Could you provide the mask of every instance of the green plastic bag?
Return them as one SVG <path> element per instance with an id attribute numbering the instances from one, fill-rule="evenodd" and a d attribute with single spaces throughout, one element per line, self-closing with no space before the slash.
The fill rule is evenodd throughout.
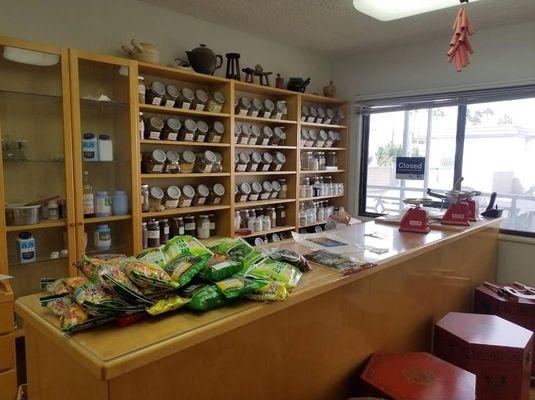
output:
<path id="1" fill-rule="evenodd" d="M 224 238 L 222 239 L 214 240 L 208 244 L 209 248 L 214 252 L 219 254 L 226 255 L 231 260 L 241 262 L 243 269 L 246 269 L 265 258 L 264 254 L 253 247 L 241 238 L 235 239 Z"/>
<path id="2" fill-rule="evenodd" d="M 267 259 L 250 267 L 245 274 L 245 277 L 250 278 L 263 280 L 268 279 L 274 280 L 283 283 L 289 292 L 296 286 L 302 275 L 298 268 L 284 262 Z"/>
<path id="3" fill-rule="evenodd" d="M 165 270 L 170 276 L 173 281 L 177 283 L 179 287 L 183 287 L 188 283 L 200 272 L 205 268 L 206 260 L 205 256 L 195 256 L 187 254 L 176 256 L 176 257 L 165 266 Z"/>
<path id="4" fill-rule="evenodd" d="M 139 260 L 151 264 L 157 265 L 163 268 L 165 266 L 166 262 L 164 255 L 160 248 L 150 248 L 143 251 L 135 257 Z"/>
<path id="5" fill-rule="evenodd" d="M 261 287 L 250 294 L 245 295 L 246 298 L 257 301 L 281 301 L 285 300 L 288 295 L 288 292 L 285 285 L 283 283 L 276 281 L 269 281 L 266 285 Z"/>
<path id="6" fill-rule="evenodd" d="M 174 289 L 180 286 L 170 278 L 170 277 L 160 266 L 141 260 L 132 257 L 125 260 L 123 264 L 126 275 L 139 287 L 166 289 Z"/>
<path id="7" fill-rule="evenodd" d="M 240 261 L 226 260 L 221 260 L 215 257 L 207 261 L 206 265 L 201 274 L 201 278 L 208 281 L 215 282 L 228 278 L 241 271 L 242 269 L 242 264 Z"/>
<path id="8" fill-rule="evenodd" d="M 186 299 L 178 295 L 169 295 L 167 296 L 156 301 L 156 302 L 146 309 L 147 313 L 153 316 L 168 312 L 173 311 L 182 307 L 190 301 L 189 299 Z"/>
<path id="9" fill-rule="evenodd" d="M 228 301 L 221 291 L 214 285 L 208 285 L 201 284 L 190 286 L 179 292 L 180 295 L 186 297 L 190 297 L 190 302 L 185 306 L 188 308 L 195 311 L 205 311 L 217 308 L 226 305 Z"/>
<path id="10" fill-rule="evenodd" d="M 237 277 L 233 277 L 214 283 L 217 287 L 223 294 L 227 299 L 231 299 L 243 296 L 254 292 L 262 287 L 267 285 L 267 281 L 261 281 L 257 280 L 247 279 Z"/>
<path id="11" fill-rule="evenodd" d="M 160 247 L 162 253 L 166 264 L 172 261 L 176 258 L 185 255 L 192 255 L 207 260 L 213 255 L 211 251 L 204 246 L 199 240 L 189 235 L 178 236 L 171 239 L 164 245 Z"/>

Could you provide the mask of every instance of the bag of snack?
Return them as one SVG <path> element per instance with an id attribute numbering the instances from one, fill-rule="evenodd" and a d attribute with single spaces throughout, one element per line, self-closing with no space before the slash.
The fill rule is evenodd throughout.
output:
<path id="1" fill-rule="evenodd" d="M 51 294 L 57 294 L 72 293 L 75 288 L 87 282 L 87 278 L 83 277 L 71 277 L 67 278 L 62 278 L 58 279 L 54 278 L 40 278 L 40 289 L 45 290 Z"/>
<path id="2" fill-rule="evenodd" d="M 60 318 L 66 315 L 74 302 L 68 293 L 63 293 L 49 296 L 41 297 L 39 300 L 42 307 L 46 308 L 50 311 L 55 315 Z"/>
<path id="3" fill-rule="evenodd" d="M 119 266 L 109 265 L 103 265 L 98 273 L 99 279 L 103 286 L 112 292 L 123 298 L 127 299 L 130 301 L 142 303 L 151 303 L 143 294 L 139 288 L 135 286 L 133 282 L 128 277 L 126 273 Z"/>
<path id="4" fill-rule="evenodd" d="M 82 330 L 87 329 L 106 323 L 115 319 L 114 317 L 91 317 L 86 313 L 84 309 L 77 304 L 73 304 L 70 308 L 65 316 L 61 320 L 61 329 L 66 333 L 71 334 Z"/>
<path id="5" fill-rule="evenodd" d="M 146 309 L 147 313 L 154 316 L 171 311 L 177 310 L 189 302 L 191 300 L 182 297 L 178 295 L 169 295 L 158 300 Z"/>
<path id="6" fill-rule="evenodd" d="M 170 276 L 173 281 L 177 283 L 179 287 L 183 287 L 188 283 L 201 271 L 205 268 L 206 258 L 201 256 L 195 256 L 188 254 L 183 254 L 177 256 L 165 266 L 165 270 Z"/>
<path id="7" fill-rule="evenodd" d="M 84 254 L 82 261 L 74 263 L 74 266 L 78 268 L 88 279 L 95 281 L 99 281 L 98 274 L 100 268 L 104 265 L 120 266 L 125 256 L 119 255 L 111 255 L 96 257 L 90 257 Z"/>
<path id="8" fill-rule="evenodd" d="M 102 285 L 91 282 L 89 282 L 76 288 L 73 293 L 74 298 L 79 305 L 82 306 L 87 313 L 94 316 L 104 316 L 129 314 L 140 311 L 144 309 L 144 305 L 133 305 L 115 295 L 107 293 Z"/>
<path id="9" fill-rule="evenodd" d="M 299 269 L 290 264 L 280 261 L 278 261 L 267 259 L 250 267 L 245 274 L 245 277 L 262 280 L 271 279 L 283 283 L 289 292 L 296 286 L 302 275 Z"/>
<path id="10" fill-rule="evenodd" d="M 195 311 L 206 311 L 220 307 L 228 303 L 227 299 L 218 288 L 214 285 L 196 284 L 198 285 L 192 285 L 179 292 L 180 295 L 187 298 L 190 298 L 190 302 L 185 306 L 188 308 Z"/>
<path id="11" fill-rule="evenodd" d="M 209 242 L 209 248 L 215 253 L 225 255 L 232 260 L 241 262 L 244 269 L 248 268 L 252 265 L 264 259 L 265 257 L 262 252 L 258 251 L 241 238 L 235 239 L 224 238 Z"/>
<path id="12" fill-rule="evenodd" d="M 259 288 L 252 293 L 245 295 L 246 298 L 257 301 L 281 301 L 285 300 L 288 295 L 288 292 L 285 285 L 280 282 L 271 280 L 266 282 L 267 284 Z"/>
<path id="13" fill-rule="evenodd" d="M 165 257 L 160 248 L 150 248 L 143 251 L 136 256 L 137 259 L 144 262 L 162 267 L 163 268 L 166 263 Z"/>
<path id="14" fill-rule="evenodd" d="M 208 259 L 213 255 L 211 251 L 206 248 L 199 240 L 194 237 L 187 235 L 183 236 L 177 236 L 168 241 L 165 245 L 161 246 L 161 250 L 163 254 L 166 263 L 169 263 L 178 257 L 181 257 L 185 255 L 190 255 L 198 257 L 204 260 Z"/>
<path id="15" fill-rule="evenodd" d="M 285 262 L 294 266 L 298 268 L 302 272 L 308 272 L 312 270 L 311 266 L 305 258 L 300 254 L 292 250 L 288 249 L 281 248 L 277 248 L 269 252 L 269 256 L 272 260 L 281 261 Z"/>
<path id="16" fill-rule="evenodd" d="M 201 274 L 201 278 L 208 281 L 215 282 L 228 278 L 241 271 L 242 269 L 242 264 L 240 261 L 226 260 L 222 260 L 218 257 L 214 256 L 215 257 L 207 261 L 206 265 Z"/>
<path id="17" fill-rule="evenodd" d="M 155 264 L 152 264 L 132 257 L 124 260 L 123 264 L 122 264 L 126 274 L 138 287 L 146 287 L 166 289 L 172 289 L 180 287 L 176 282 L 173 282 L 168 274 L 162 268 Z"/>
<path id="18" fill-rule="evenodd" d="M 223 294 L 227 299 L 231 299 L 243 296 L 254 292 L 262 287 L 267 285 L 266 281 L 247 279 L 236 277 L 226 279 L 222 280 L 215 283 L 217 287 Z"/>

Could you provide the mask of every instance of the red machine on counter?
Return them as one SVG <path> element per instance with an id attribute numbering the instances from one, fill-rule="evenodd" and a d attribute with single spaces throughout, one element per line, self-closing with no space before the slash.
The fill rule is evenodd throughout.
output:
<path id="1" fill-rule="evenodd" d="M 430 232 L 430 228 L 428 224 L 428 212 L 420 206 L 430 204 L 433 200 L 426 198 L 411 198 L 409 199 L 405 199 L 404 203 L 414 206 L 407 210 L 401 220 L 399 230 L 402 231 L 407 232 L 426 233 Z"/>
<path id="2" fill-rule="evenodd" d="M 441 194 L 434 192 L 430 189 L 427 190 L 428 195 L 441 199 L 446 204 L 448 204 L 448 208 L 441 221 L 442 225 L 452 225 L 469 226 L 471 222 L 477 222 L 478 204 L 474 196 L 478 196 L 482 193 L 478 191 L 464 191 L 460 190 L 460 186 L 463 179 L 461 176 L 454 184 L 454 187 L 451 191 Z"/>

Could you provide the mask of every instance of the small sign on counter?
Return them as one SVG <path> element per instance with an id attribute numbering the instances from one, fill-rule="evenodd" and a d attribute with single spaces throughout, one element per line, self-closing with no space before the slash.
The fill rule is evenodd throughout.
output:
<path id="1" fill-rule="evenodd" d="M 425 172 L 425 157 L 396 157 L 396 179 L 417 180 L 423 180 Z"/>

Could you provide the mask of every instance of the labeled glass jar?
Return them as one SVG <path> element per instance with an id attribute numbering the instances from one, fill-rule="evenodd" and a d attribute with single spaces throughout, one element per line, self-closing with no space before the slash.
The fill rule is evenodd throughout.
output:
<path id="1" fill-rule="evenodd" d="M 216 156 L 216 160 L 213 166 L 212 165 L 212 170 L 211 172 L 215 173 L 219 173 L 223 172 L 222 159 L 222 154 L 218 152 L 214 152 L 215 156 Z"/>
<path id="2" fill-rule="evenodd" d="M 154 186 L 150 188 L 149 193 L 149 210 L 152 211 L 160 211 L 164 208 L 162 206 L 162 202 L 164 195 L 164 191 L 158 186 Z"/>
<path id="3" fill-rule="evenodd" d="M 173 217 L 171 220 L 170 225 L 171 233 L 171 237 L 181 236 L 185 234 L 184 221 L 183 217 Z"/>
<path id="4" fill-rule="evenodd" d="M 166 94 L 164 100 L 163 102 L 162 100 L 162 105 L 166 107 L 174 107 L 179 94 L 179 90 L 173 85 L 170 84 L 166 85 Z"/>
<path id="5" fill-rule="evenodd" d="M 210 192 L 206 202 L 209 205 L 216 205 L 221 204 L 222 199 L 225 194 L 225 189 L 223 185 L 219 183 L 215 183 L 210 189 Z"/>
<path id="6" fill-rule="evenodd" d="M 302 122 L 306 122 L 309 115 L 309 109 L 306 105 L 302 105 L 301 108 L 301 120 Z"/>
<path id="7" fill-rule="evenodd" d="M 195 195 L 195 190 L 192 186 L 188 185 L 183 185 L 181 191 L 181 195 L 178 206 L 180 208 L 184 208 L 189 207 L 192 205 L 192 201 Z"/>
<path id="8" fill-rule="evenodd" d="M 144 120 L 145 131 L 144 132 L 144 139 L 157 140 L 161 139 L 161 134 L 164 127 L 164 122 L 161 118 L 157 117 L 151 117 Z"/>
<path id="9" fill-rule="evenodd" d="M 196 132 L 197 130 L 197 124 L 194 120 L 187 118 L 189 119 L 185 119 L 183 123 L 179 132 L 179 140 L 182 141 L 187 141 L 191 142 L 194 141 Z"/>
<path id="10" fill-rule="evenodd" d="M 242 221 L 240 211 L 235 211 L 234 222 L 234 231 L 236 232 L 240 230 Z"/>
<path id="11" fill-rule="evenodd" d="M 144 249 L 148 248 L 148 229 L 147 222 L 142 222 L 142 248 Z"/>
<path id="12" fill-rule="evenodd" d="M 317 110 L 318 116 L 317 114 L 316 122 L 319 123 L 325 123 L 324 121 L 326 117 L 326 112 L 324 108 L 318 107 Z"/>
<path id="13" fill-rule="evenodd" d="M 179 129 L 180 131 L 181 124 L 179 120 L 175 118 L 168 118 L 165 122 L 161 134 L 161 139 L 164 140 L 175 141 L 178 139 Z"/>
<path id="14" fill-rule="evenodd" d="M 160 245 L 166 244 L 169 240 L 170 228 L 168 219 L 164 218 L 166 219 L 163 219 L 159 220 L 160 236 Z"/>
<path id="15" fill-rule="evenodd" d="M 282 178 L 277 181 L 280 183 L 281 189 L 278 195 L 278 198 L 281 199 L 286 199 L 288 195 L 288 187 L 287 180 L 286 178 Z"/>
<path id="16" fill-rule="evenodd" d="M 262 108 L 259 112 L 259 116 L 263 118 L 270 118 L 275 109 L 275 105 L 273 101 L 269 99 L 265 99 L 262 104 Z"/>
<path id="17" fill-rule="evenodd" d="M 196 237 L 199 239 L 208 239 L 210 236 L 210 220 L 208 215 L 199 215 L 197 219 L 196 228 Z"/>
<path id="18" fill-rule="evenodd" d="M 225 102 L 225 97 L 222 93 L 218 91 L 214 91 L 209 98 L 207 104 L 207 111 L 212 112 L 221 113 Z"/>
<path id="19" fill-rule="evenodd" d="M 262 145 L 265 146 L 269 145 L 272 139 L 274 134 L 272 129 L 268 126 L 264 126 L 261 131 L 261 134 L 257 143 L 258 145 Z"/>
<path id="20" fill-rule="evenodd" d="M 246 170 L 249 172 L 253 172 L 257 171 L 260 164 L 262 160 L 262 158 L 261 154 L 257 152 L 253 152 L 250 156 L 250 160 Z"/>
<path id="21" fill-rule="evenodd" d="M 307 152 L 305 153 L 306 159 L 306 166 L 307 166 L 306 170 L 311 171 L 318 171 L 319 169 L 318 159 L 315 156 L 313 152 Z"/>
<path id="22" fill-rule="evenodd" d="M 329 148 L 333 147 L 333 145 L 334 141 L 332 136 L 331 135 L 331 131 L 327 131 L 329 132 L 326 132 L 326 139 L 324 145 L 325 148 Z"/>
<path id="23" fill-rule="evenodd" d="M 178 204 L 181 193 L 180 189 L 176 186 L 172 185 L 174 186 L 170 186 L 166 189 L 163 201 L 163 206 L 164 204 L 165 209 L 174 209 L 178 207 Z"/>
<path id="24" fill-rule="evenodd" d="M 182 88 L 179 92 L 178 98 L 177 99 L 175 103 L 175 107 L 177 108 L 186 109 L 190 109 L 192 104 L 193 104 L 195 95 L 194 94 L 193 90 L 192 90 L 188 88 Z"/>
<path id="25" fill-rule="evenodd" d="M 195 162 L 195 166 L 194 170 L 198 173 L 208 173 L 212 172 L 212 169 L 217 160 L 215 155 L 211 150 L 207 150 L 201 153 L 197 153 Z"/>
<path id="26" fill-rule="evenodd" d="M 180 172 L 180 168 L 179 163 L 180 158 L 179 154 L 175 151 L 169 149 L 166 153 L 165 173 L 171 173 L 176 174 Z"/>
<path id="27" fill-rule="evenodd" d="M 272 188 L 272 190 L 270 198 L 273 199 L 278 198 L 281 190 L 281 186 L 279 182 L 275 180 L 271 182 Z"/>
<path id="28" fill-rule="evenodd" d="M 346 116 L 345 112 L 341 109 L 337 109 L 335 113 L 334 122 L 336 124 L 341 125 L 345 124 Z"/>
<path id="29" fill-rule="evenodd" d="M 328 143 L 330 143 L 330 146 L 327 147 L 336 147 L 337 141 L 337 136 L 335 131 L 329 131 L 328 134 L 329 140 L 328 138 Z"/>
<path id="30" fill-rule="evenodd" d="M 180 156 L 179 165 L 180 169 L 180 173 L 192 173 L 194 169 L 196 158 L 195 154 L 192 152 L 187 150 L 183 152 Z"/>
<path id="31" fill-rule="evenodd" d="M 273 130 L 273 138 L 271 144 L 277 146 L 284 145 L 286 136 L 284 129 L 280 127 L 275 127 Z"/>
<path id="32" fill-rule="evenodd" d="M 271 183 L 268 181 L 264 181 L 262 184 L 262 191 L 260 195 L 260 199 L 263 200 L 269 199 L 271 197 L 271 193 L 273 189 Z"/>
<path id="33" fill-rule="evenodd" d="M 310 141 L 311 143 L 310 136 L 308 130 L 304 129 L 302 129 L 301 132 L 300 141 L 301 139 L 301 147 L 310 147 Z"/>
<path id="34" fill-rule="evenodd" d="M 205 91 L 201 89 L 197 89 L 194 93 L 194 102 L 193 100 L 194 109 L 198 111 L 204 111 L 206 107 L 206 105 L 208 101 L 208 95 Z"/>
<path id="35" fill-rule="evenodd" d="M 146 88 L 144 82 L 144 77 L 142 76 L 138 76 L 138 100 L 140 104 L 145 104 L 146 98 L 145 99 L 146 93 Z"/>
<path id="36" fill-rule="evenodd" d="M 254 145 L 259 144 L 258 141 L 261 135 L 261 131 L 259 127 L 258 126 L 253 124 L 250 128 L 251 128 L 251 133 L 249 137 L 248 144 L 250 145 Z"/>
<path id="37" fill-rule="evenodd" d="M 323 152 L 318 152 L 316 155 L 316 156 L 318 160 L 318 168 L 320 171 L 324 171 L 326 168 L 326 164 L 325 153 Z"/>
<path id="38" fill-rule="evenodd" d="M 235 197 L 235 201 L 238 202 L 245 202 L 248 200 L 249 196 L 251 193 L 251 185 L 246 182 L 242 182 L 238 187 L 238 191 Z"/>
<path id="39" fill-rule="evenodd" d="M 235 171 L 238 172 L 245 172 L 250 161 L 250 157 L 249 154 L 243 152 L 238 154 L 238 162 L 235 166 Z"/>
<path id="40" fill-rule="evenodd" d="M 309 109 L 309 117 L 307 118 L 307 122 L 314 123 L 317 121 L 318 113 L 317 108 L 313 106 L 312 105 Z"/>
<path id="41" fill-rule="evenodd" d="M 241 135 L 242 130 L 242 126 L 240 124 L 236 123 L 235 122 L 234 129 L 234 143 L 237 144 L 239 143 L 239 138 Z"/>
<path id="42" fill-rule="evenodd" d="M 259 171 L 268 171 L 273 161 L 273 157 L 270 153 L 266 152 L 265 151 L 262 155 L 262 160 L 259 166 Z"/>
<path id="43" fill-rule="evenodd" d="M 277 226 L 286 226 L 287 224 L 286 213 L 285 206 L 283 205 L 279 205 L 277 206 L 276 207 L 276 214 Z"/>
<path id="44" fill-rule="evenodd" d="M 223 123 L 219 121 L 214 121 L 210 126 L 210 128 L 207 137 L 207 142 L 214 143 L 220 143 L 225 132 L 225 127 Z"/>
<path id="45" fill-rule="evenodd" d="M 216 235 L 216 230 L 217 232 L 216 225 L 216 219 L 215 214 L 208 214 L 209 219 L 210 223 L 210 235 L 211 237 Z"/>
<path id="46" fill-rule="evenodd" d="M 252 117 L 256 117 L 258 116 L 260 111 L 262 108 L 263 104 L 261 100 L 257 98 L 253 98 L 251 102 L 250 106 L 248 110 L 248 114 L 247 115 Z"/>
<path id="47" fill-rule="evenodd" d="M 270 170 L 273 171 L 280 171 L 283 167 L 286 161 L 286 158 L 284 154 L 280 152 L 277 152 L 273 154 L 273 162 L 271 163 Z"/>
<path id="48" fill-rule="evenodd" d="M 209 196 L 210 192 L 207 186 L 203 184 L 201 184 L 197 186 L 195 194 L 192 201 L 192 205 L 195 206 L 200 206 L 205 204 L 208 196 Z"/>
<path id="49" fill-rule="evenodd" d="M 141 184 L 141 195 L 142 211 L 147 213 L 150 209 L 149 202 L 149 185 L 145 184 Z"/>
<path id="50" fill-rule="evenodd" d="M 334 111 L 330 108 L 327 108 L 325 111 L 326 114 L 323 123 L 326 124 L 331 124 L 335 116 L 335 115 Z"/>
<path id="51" fill-rule="evenodd" d="M 262 186 L 258 181 L 257 183 L 256 181 L 251 184 L 251 191 L 249 196 L 248 201 L 257 201 L 260 197 L 261 191 L 262 193 Z"/>
<path id="52" fill-rule="evenodd" d="M 250 106 L 251 108 L 251 103 L 250 99 L 244 96 L 242 96 L 238 101 L 238 102 L 235 109 L 235 113 L 238 115 L 242 116 L 246 116 L 248 113 Z"/>
<path id="53" fill-rule="evenodd" d="M 316 130 L 310 128 L 309 133 L 310 146 L 308 147 L 314 147 L 318 140 L 318 135 Z"/>
<path id="54" fill-rule="evenodd" d="M 328 151 L 330 152 L 326 152 L 325 159 L 325 166 L 328 167 L 330 168 L 328 169 L 333 169 L 337 168 L 337 153 L 334 151 Z"/>
<path id="55" fill-rule="evenodd" d="M 251 135 L 251 129 L 250 125 L 244 125 L 246 124 L 242 125 L 241 126 L 241 132 L 239 140 L 239 144 L 248 144 L 250 135 Z"/>
<path id="56" fill-rule="evenodd" d="M 155 149 L 149 152 L 142 152 L 142 165 L 144 173 L 154 174 L 163 173 L 166 160 L 166 155 L 164 151 L 160 149 Z"/>
<path id="57" fill-rule="evenodd" d="M 146 90 L 145 100 L 147 104 L 157 105 L 161 105 L 166 93 L 165 86 L 162 82 L 158 81 L 153 81 L 150 85 Z"/>
<path id="58" fill-rule="evenodd" d="M 270 220 L 270 222 L 271 228 L 275 228 L 277 225 L 277 219 L 276 208 L 274 207 L 267 207 L 266 210 L 266 215 Z"/>
<path id="59" fill-rule="evenodd" d="M 208 134 L 209 129 L 208 125 L 205 121 L 201 120 L 199 120 L 195 123 L 197 124 L 197 129 L 194 141 L 197 142 L 204 142 Z"/>
<path id="60" fill-rule="evenodd" d="M 286 119 L 287 114 L 288 112 L 287 105 L 285 101 L 280 100 L 275 102 L 275 110 L 271 117 L 273 119 Z"/>
<path id="61" fill-rule="evenodd" d="M 326 132 L 324 130 L 320 130 L 318 134 L 316 142 L 314 146 L 317 147 L 324 147 L 327 140 L 328 140 L 328 136 Z"/>
<path id="62" fill-rule="evenodd" d="M 148 247 L 152 248 L 159 247 L 160 245 L 160 227 L 158 221 L 154 220 L 155 219 L 150 219 L 147 224 L 147 227 Z"/>
<path id="63" fill-rule="evenodd" d="M 194 217 L 189 215 L 184 217 L 184 225 L 185 235 L 195 236 L 196 234 L 196 222 Z"/>

